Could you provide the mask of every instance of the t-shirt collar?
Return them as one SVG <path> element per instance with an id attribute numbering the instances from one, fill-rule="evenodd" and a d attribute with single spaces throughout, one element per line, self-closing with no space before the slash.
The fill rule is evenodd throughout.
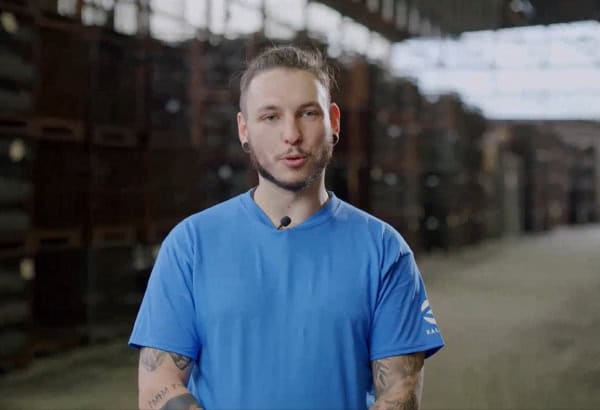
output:
<path id="1" fill-rule="evenodd" d="M 281 230 L 281 232 L 307 229 L 321 224 L 327 221 L 334 214 L 335 210 L 339 204 L 339 200 L 332 191 L 327 191 L 329 198 L 325 204 L 314 214 L 300 224 L 288 229 Z M 254 219 L 264 225 L 274 230 L 276 230 L 270 219 L 266 214 L 256 203 L 253 198 L 253 194 L 255 189 L 255 187 L 240 196 L 242 203 Z"/>

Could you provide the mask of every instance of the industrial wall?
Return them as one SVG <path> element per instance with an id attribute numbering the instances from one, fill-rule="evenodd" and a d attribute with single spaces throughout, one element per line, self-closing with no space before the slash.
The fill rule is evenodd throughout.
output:
<path id="1" fill-rule="evenodd" d="M 246 190 L 256 184 L 256 177 L 238 143 L 235 119 L 239 95 L 235 81 L 245 61 L 273 42 L 258 34 L 236 39 L 213 36 L 169 44 L 148 37 L 128 36 L 17 6 L 16 1 L 0 8 L 0 352 L 0 367 L 4 370 L 26 365 L 35 356 L 128 333 L 141 299 L 157 248 L 166 234 L 180 219 Z M 438 248 L 448 251 L 507 234 L 544 231 L 562 224 L 598 221 L 598 145 L 574 143 L 560 124 L 518 123 L 491 123 L 456 95 L 424 96 L 410 79 L 393 78 L 386 69 L 359 56 L 342 54 L 330 62 L 337 67 L 339 86 L 333 96 L 342 108 L 342 136 L 327 174 L 327 185 L 340 197 L 373 213 L 395 226 L 418 255 Z M 324 50 L 325 45 L 301 33 L 292 43 Z"/>

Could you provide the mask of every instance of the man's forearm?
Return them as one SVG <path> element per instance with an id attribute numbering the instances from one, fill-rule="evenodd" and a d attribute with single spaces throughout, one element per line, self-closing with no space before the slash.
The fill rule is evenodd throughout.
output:
<path id="1" fill-rule="evenodd" d="M 391 392 L 389 394 L 383 395 L 377 399 L 371 408 L 371 410 L 418 410 L 420 406 L 419 404 L 420 400 L 418 394 L 415 390 L 410 391 L 405 391 L 395 394 Z"/>
<path id="2" fill-rule="evenodd" d="M 202 409 L 197 400 L 186 387 L 192 367 L 191 359 L 175 353 L 171 353 L 151 348 L 143 348 L 140 353 L 139 376 L 139 408 L 146 410 L 191 410 Z"/>
<path id="3" fill-rule="evenodd" d="M 166 385 L 160 389 L 150 397 L 146 404 L 148 409 L 169 410 L 191 410 L 202 409 L 198 402 L 188 389 L 182 384 L 176 383 L 174 384 Z"/>
<path id="4" fill-rule="evenodd" d="M 376 400 L 370 410 L 418 410 L 420 407 L 424 374 L 423 364 L 424 358 L 423 354 L 414 354 L 410 355 L 393 357 L 374 361 L 372 365 L 373 378 L 376 396 Z"/>

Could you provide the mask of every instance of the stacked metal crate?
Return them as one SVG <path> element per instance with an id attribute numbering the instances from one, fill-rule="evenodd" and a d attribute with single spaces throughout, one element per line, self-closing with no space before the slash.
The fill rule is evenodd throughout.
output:
<path id="1" fill-rule="evenodd" d="M 30 332 L 32 315 L 30 301 L 31 301 L 33 265 L 32 259 L 24 253 L 16 253 L 11 256 L 5 253 L 0 256 L 0 373 L 27 365 L 31 359 L 30 340 Z"/>
<path id="2" fill-rule="evenodd" d="M 423 130 L 419 144 L 420 159 L 422 164 L 420 181 L 423 210 L 421 221 L 426 249 L 440 248 L 447 249 L 465 245 L 468 237 L 468 223 L 471 210 L 465 201 L 469 179 L 469 175 L 465 166 L 467 143 L 464 108 L 460 99 L 454 95 L 443 95 L 433 102 L 426 104 L 423 111 L 422 124 Z"/>
<path id="3" fill-rule="evenodd" d="M 38 65 L 39 69 L 39 88 L 35 106 L 35 126 L 38 133 L 44 137 L 65 141 L 81 142 L 84 138 L 84 125 L 89 97 L 89 44 L 85 41 L 83 27 L 79 24 L 70 20 L 40 18 L 36 21 L 40 40 Z"/>
<path id="4" fill-rule="evenodd" d="M 137 231 L 143 223 L 144 209 L 144 158 L 140 148 L 139 137 L 144 125 L 144 88 L 145 74 L 141 42 L 136 39 L 116 34 L 112 30 L 98 27 L 88 27 L 84 32 L 88 52 L 89 70 L 88 77 L 90 96 L 87 102 L 86 130 L 87 142 L 86 160 L 90 169 L 88 177 L 89 201 L 86 223 L 87 242 L 94 246 L 100 246 L 106 242 L 134 243 Z"/>
<path id="5" fill-rule="evenodd" d="M 333 98 L 339 105 L 341 109 L 341 125 L 340 140 L 334 149 L 333 159 L 328 170 L 328 181 L 331 187 L 339 197 L 361 208 L 367 208 L 369 204 L 369 142 L 367 136 L 369 135 L 370 113 L 369 100 L 370 96 L 369 83 L 370 64 L 364 59 L 354 56 L 342 56 L 337 63 L 339 73 L 338 77 L 339 91 L 334 91 Z"/>
<path id="6" fill-rule="evenodd" d="M 32 240 L 34 256 L 34 271 L 32 303 L 33 323 L 31 330 L 31 349 L 34 354 L 42 354 L 77 345 L 84 340 L 85 314 L 85 230 L 90 202 L 90 166 L 86 144 L 86 128 L 87 104 L 89 97 L 89 48 L 81 26 L 73 21 L 52 16 L 51 18 L 39 17 L 36 23 L 40 38 L 40 49 L 38 63 L 39 87 L 35 104 L 33 123 L 36 138 L 34 169 L 34 203 Z"/>
<path id="7" fill-rule="evenodd" d="M 571 171 L 570 178 L 570 190 L 569 194 L 570 208 L 569 222 L 575 224 L 593 222 L 599 221 L 600 217 L 597 213 L 596 203 L 598 192 L 596 192 L 596 179 L 597 171 L 595 146 L 589 146 L 585 148 L 574 148 L 574 165 Z"/>
<path id="8" fill-rule="evenodd" d="M 25 245 L 32 228 L 33 193 L 34 189 L 33 178 L 33 172 L 34 141 L 30 135 L 14 130 L 0 130 L 0 250 L 10 251 L 14 249 L 23 249 Z"/>
<path id="9" fill-rule="evenodd" d="M 554 150 L 555 136 L 550 135 L 537 125 L 528 123 L 516 123 L 510 125 L 511 141 L 511 150 L 521 157 L 523 161 L 525 178 L 523 199 L 524 203 L 524 230 L 532 232 L 539 232 L 552 228 L 551 211 L 552 195 L 550 177 L 555 174 L 555 165 L 553 161 L 561 159 L 561 153 Z"/>
<path id="10" fill-rule="evenodd" d="M 32 176 L 32 164 L 33 160 L 32 141 L 27 135 L 20 135 L 14 132 L 3 130 L 0 134 L 0 372 L 9 369 L 26 365 L 30 358 L 29 341 L 29 332 L 32 317 L 31 306 L 31 298 L 33 273 L 33 264 L 27 240 L 31 227 L 31 210 L 33 189 Z"/>
<path id="11" fill-rule="evenodd" d="M 243 192 L 256 183 L 255 173 L 251 168 L 247 155 L 242 151 L 238 137 L 236 115 L 239 110 L 239 81 L 245 60 L 261 49 L 260 38 L 256 36 L 249 39 L 228 39 L 220 37 L 211 37 L 200 44 L 201 62 L 201 106 L 198 112 L 199 121 L 202 125 L 202 146 L 205 153 L 201 183 L 206 193 L 204 206 L 209 206 Z"/>
<path id="12" fill-rule="evenodd" d="M 465 244 L 472 244 L 478 243 L 487 237 L 485 222 L 486 207 L 489 203 L 490 186 L 492 182 L 483 171 L 483 137 L 488 127 L 487 121 L 479 111 L 467 107 L 464 111 L 465 135 L 464 166 L 467 177 L 466 190 L 463 200 L 464 206 L 468 208 Z"/>
<path id="13" fill-rule="evenodd" d="M 22 125 L 31 115 L 34 109 L 35 96 L 37 88 L 36 61 L 36 55 L 38 51 L 38 32 L 34 23 L 33 13 L 25 7 L 11 7 L 0 2 L 0 126 Z"/>
<path id="14" fill-rule="evenodd" d="M 58 122 L 39 120 L 50 105 L 41 103 L 53 87 L 65 86 L 59 79 L 51 76 L 42 82 L 42 75 L 50 72 L 49 66 L 60 62 L 53 53 L 57 48 L 44 48 L 48 39 L 45 35 L 53 37 L 54 29 L 41 24 L 27 2 L 1 2 L 0 7 L 0 145 L 1 156 L 0 179 L 1 191 L 0 239 L 1 291 L 6 302 L 2 310 L 6 328 L 0 346 L 5 363 L 18 363 L 20 358 L 30 356 L 39 344 L 39 337 L 46 325 L 47 316 L 39 308 L 45 301 L 35 297 L 37 290 L 43 288 L 44 279 L 48 277 L 44 268 L 37 269 L 40 252 L 50 248 L 76 247 L 81 244 L 82 213 L 68 209 L 80 201 L 85 204 L 85 196 L 73 194 L 83 186 L 78 179 L 79 160 L 65 157 L 67 151 L 77 150 L 76 144 L 62 141 L 66 134 L 55 127 Z M 63 297 L 55 301 L 68 305 L 70 299 Z M 65 316 L 55 316 L 53 325 L 60 321 Z M 61 106 L 60 97 L 54 105 Z M 47 295 L 53 295 L 50 288 Z"/>
<path id="15" fill-rule="evenodd" d="M 145 163 L 137 142 L 143 109 L 141 65 L 136 53 L 141 49 L 132 39 L 116 35 L 109 30 L 85 28 L 75 21 L 62 18 L 46 9 L 38 9 L 13 1 L 6 9 L 0 1 L 0 87 L 24 90 L 28 104 L 20 104 L 12 97 L 5 107 L 0 101 L 0 266 L 0 291 L 7 302 L 0 309 L 0 316 L 7 326 L 0 340 L 0 350 L 4 363 L 19 362 L 22 358 L 76 345 L 93 336 L 100 325 L 98 312 L 112 317 L 105 323 L 113 323 L 124 299 L 131 306 L 131 297 L 116 298 L 114 289 L 143 290 L 145 282 L 122 275 L 123 269 L 98 269 L 99 260 L 124 262 L 120 255 L 133 253 L 137 230 L 144 216 L 143 188 Z M 115 280 L 123 286 L 114 287 Z M 134 320 L 130 313 L 127 322 Z"/>
<path id="16" fill-rule="evenodd" d="M 83 310 L 85 314 L 85 332 L 86 340 L 90 342 L 108 340 L 117 336 L 126 336 L 130 333 L 132 325 L 140 305 L 154 258 L 153 246 L 123 242 L 105 243 L 101 245 L 93 245 L 88 247 L 85 257 L 85 280 L 82 292 L 85 296 Z"/>
<path id="17" fill-rule="evenodd" d="M 422 211 L 419 195 L 419 175 L 420 169 L 418 145 L 421 132 L 420 115 L 422 109 L 423 99 L 416 85 L 409 80 L 392 78 L 384 71 L 372 66 L 373 89 L 371 123 L 371 132 L 369 136 L 370 152 L 370 195 L 369 208 L 375 215 L 379 216 L 396 227 L 415 251 L 420 251 L 423 245 L 419 221 Z"/>
<path id="18" fill-rule="evenodd" d="M 547 211 L 549 228 L 569 223 L 568 222 L 569 206 L 569 194 L 571 183 L 569 176 L 569 172 L 572 167 L 573 158 L 569 155 L 570 153 L 569 146 L 561 140 L 559 136 L 548 127 L 543 127 L 541 130 L 544 134 L 547 146 L 547 152 L 548 170 L 547 174 L 548 196 Z"/>
<path id="19" fill-rule="evenodd" d="M 154 40 L 147 40 L 144 46 L 144 60 L 148 69 L 146 86 L 148 104 L 142 151 L 143 176 L 144 182 L 144 218 L 143 241 L 149 244 L 160 242 L 172 227 L 182 218 L 200 209 L 201 203 L 199 199 L 201 191 L 197 183 L 200 152 L 196 149 L 198 133 L 194 123 L 196 112 L 194 94 L 197 90 L 192 69 L 196 67 L 192 61 L 192 47 L 191 43 L 168 44 Z"/>
<path id="20" fill-rule="evenodd" d="M 491 124 L 481 140 L 481 171 L 479 179 L 483 194 L 483 209 L 485 238 L 497 238 L 507 235 L 514 235 L 522 231 L 523 202 L 520 198 L 523 194 L 521 186 L 523 182 L 522 162 L 520 158 L 508 150 L 507 145 L 510 135 L 506 126 L 495 126 Z"/>
<path id="21" fill-rule="evenodd" d="M 192 115 L 191 95 L 195 90 L 191 89 L 191 48 L 189 43 L 175 44 L 171 45 L 155 40 L 147 40 L 145 47 L 147 55 L 148 73 L 149 100 L 148 113 L 149 118 L 148 131 L 149 136 L 148 146 L 153 149 L 158 148 L 170 149 L 175 147 L 186 148 L 192 145 L 191 131 Z"/>

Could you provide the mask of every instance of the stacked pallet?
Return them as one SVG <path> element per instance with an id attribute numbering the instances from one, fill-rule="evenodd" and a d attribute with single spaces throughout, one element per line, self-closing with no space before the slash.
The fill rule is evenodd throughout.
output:
<path id="1" fill-rule="evenodd" d="M 483 139 L 488 127 L 487 121 L 479 111 L 467 107 L 464 112 L 465 130 L 465 136 L 464 165 L 467 178 L 466 190 L 464 199 L 465 205 L 469 208 L 467 221 L 466 244 L 475 244 L 480 242 L 489 235 L 486 231 L 485 220 L 487 210 L 490 203 L 490 198 L 492 181 L 488 178 L 483 169 Z"/>
<path id="2" fill-rule="evenodd" d="M 372 66 L 373 95 L 372 99 L 371 126 L 369 135 L 370 175 L 369 210 L 396 227 L 407 241 L 414 251 L 419 252 L 423 246 L 419 221 L 422 211 L 419 195 L 419 174 L 421 170 L 419 159 L 419 141 L 422 129 L 420 122 L 420 117 L 424 101 L 417 87 L 410 80 L 391 78 L 382 70 Z"/>
<path id="3" fill-rule="evenodd" d="M 11 1 L 10 6 L 0 8 L 2 26 L 0 32 L 0 87 L 10 86 L 28 95 L 26 104 L 21 104 L 12 97 L 5 107 L 0 100 L 0 244 L 0 291 L 7 303 L 0 309 L 0 318 L 7 326 L 0 339 L 2 363 L 21 363 L 25 358 L 74 346 L 89 338 L 96 312 L 119 311 L 119 298 L 115 298 L 115 281 L 134 289 L 133 282 L 114 268 L 98 273 L 95 254 L 113 246 L 132 247 L 144 214 L 143 199 L 144 164 L 142 153 L 137 149 L 143 99 L 140 94 L 143 90 L 134 41 L 100 29 L 85 28 L 76 22 L 46 13 L 48 9 L 33 10 Z M 100 293 L 110 292 L 110 302 L 98 307 L 92 303 L 99 298 L 89 287 L 94 277 L 100 277 L 110 283 Z M 118 260 L 104 251 L 105 261 Z"/>
<path id="4" fill-rule="evenodd" d="M 569 193 L 571 185 L 569 173 L 572 168 L 574 159 L 570 154 L 569 146 L 562 141 L 557 134 L 547 127 L 542 128 L 548 145 L 548 169 L 547 174 L 548 196 L 547 212 L 548 218 L 548 226 L 551 228 L 568 223 L 568 217 L 570 209 L 569 198 Z"/>
<path id="5" fill-rule="evenodd" d="M 32 318 L 30 301 L 31 295 L 32 264 L 27 244 L 31 227 L 31 212 L 33 192 L 32 168 L 33 158 L 32 141 L 29 136 L 12 131 L 2 130 L 0 134 L 0 371 L 8 370 L 26 365 L 30 359 L 29 342 L 29 330 Z"/>
<path id="6" fill-rule="evenodd" d="M 508 142 L 510 138 L 509 128 L 505 126 L 492 126 L 484 134 L 481 144 L 481 166 L 480 181 L 483 192 L 483 208 L 485 232 L 485 238 L 497 238 L 510 235 L 516 235 L 522 231 L 523 216 L 522 201 L 524 177 L 522 161 L 518 156 L 509 150 Z"/>
<path id="7" fill-rule="evenodd" d="M 523 159 L 525 176 L 524 197 L 524 227 L 526 231 L 537 232 L 547 230 L 560 223 L 564 223 L 567 214 L 569 185 L 568 178 L 568 161 L 564 146 L 556 135 L 544 128 L 534 124 L 517 123 L 510 126 L 511 140 L 511 150 L 517 154 Z"/>
<path id="8" fill-rule="evenodd" d="M 108 29 L 84 27 L 73 19 L 56 16 L 56 2 L 45 2 L 35 13 L 27 2 L 0 0 L 0 169 L 0 335 L 0 360 L 18 367 L 34 355 L 128 333 L 143 293 L 158 245 L 180 219 L 244 191 L 256 183 L 256 175 L 237 139 L 238 83 L 244 62 L 272 42 L 259 35 L 239 40 L 212 36 L 176 44 L 119 35 Z M 342 108 L 341 138 L 326 176 L 327 186 L 339 196 L 395 225 L 413 249 L 455 248 L 521 229 L 521 219 L 526 229 L 538 232 L 569 220 L 576 223 L 594 220 L 595 182 L 594 148 L 584 150 L 567 148 L 548 131 L 536 126 L 509 124 L 499 135 L 486 133 L 488 124 L 481 114 L 466 107 L 456 95 L 446 95 L 428 103 L 411 80 L 394 78 L 384 69 L 356 56 L 344 55 L 335 60 L 340 88 L 333 90 L 333 98 Z M 325 44 L 300 33 L 296 43 L 325 51 Z"/>
<path id="9" fill-rule="evenodd" d="M 0 60 L 3 64 L 0 64 L 0 125 L 8 125 L 21 122 L 33 112 L 37 81 L 35 62 L 38 45 L 39 35 L 35 25 L 33 15 L 22 9 L 16 12 L 4 7 L 0 7 Z"/>
<path id="10" fill-rule="evenodd" d="M 569 201 L 570 205 L 569 222 L 575 224 L 586 223 L 598 221 L 599 217 L 596 206 L 597 202 L 596 181 L 597 170 L 596 159 L 596 154 L 594 146 L 589 146 L 585 148 L 574 148 L 573 152 L 574 160 L 570 176 L 570 184 Z"/>
<path id="11" fill-rule="evenodd" d="M 248 39 L 230 39 L 214 37 L 198 45 L 197 50 L 201 81 L 198 85 L 201 91 L 198 122 L 201 124 L 202 144 L 204 155 L 203 172 L 198 181 L 203 186 L 206 196 L 202 205 L 208 207 L 243 192 L 256 183 L 254 172 L 251 168 L 246 154 L 242 151 L 238 137 L 236 117 L 239 107 L 239 83 L 244 61 L 257 51 L 260 38 L 255 36 Z"/>
<path id="12" fill-rule="evenodd" d="M 428 102 L 424 109 L 422 122 L 423 130 L 420 141 L 419 149 L 422 166 L 421 175 L 421 199 L 423 206 L 423 214 L 421 220 L 426 249 L 440 248 L 447 249 L 466 245 L 468 238 L 468 224 L 471 211 L 471 207 L 464 201 L 470 181 L 470 177 L 465 163 L 468 140 L 463 105 L 459 98 L 453 95 L 444 95 L 432 102 Z"/>
<path id="13" fill-rule="evenodd" d="M 28 236 L 32 228 L 32 217 L 34 182 L 33 175 L 34 141 L 24 130 L 0 130 L 0 251 L 23 250 Z"/>
<path id="14" fill-rule="evenodd" d="M 31 359 L 30 340 L 30 329 L 32 320 L 31 297 L 31 282 L 33 271 L 31 259 L 23 252 L 0 256 L 0 372 L 26 366 Z"/>

